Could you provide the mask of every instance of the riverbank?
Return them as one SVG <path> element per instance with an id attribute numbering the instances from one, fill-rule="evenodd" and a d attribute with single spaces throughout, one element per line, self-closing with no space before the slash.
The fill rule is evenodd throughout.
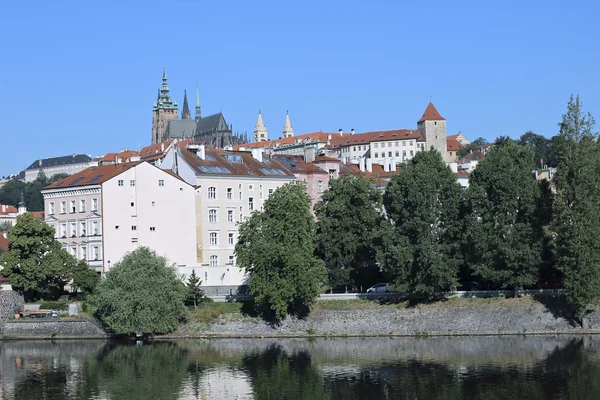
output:
<path id="1" fill-rule="evenodd" d="M 600 334 L 600 312 L 594 311 L 586 316 L 585 330 L 575 321 L 571 310 L 561 297 L 550 297 L 536 298 L 525 296 L 521 298 L 454 299 L 441 302 L 412 306 L 405 302 L 397 304 L 382 304 L 376 301 L 356 300 L 318 302 L 309 316 L 305 319 L 287 318 L 278 325 L 274 326 L 244 310 L 242 305 L 235 303 L 220 305 L 210 303 L 191 313 L 190 321 L 171 334 L 157 337 L 158 339 L 203 338 L 219 337 L 232 338 L 303 337 L 422 336 L 513 335 L 556 334 Z"/>

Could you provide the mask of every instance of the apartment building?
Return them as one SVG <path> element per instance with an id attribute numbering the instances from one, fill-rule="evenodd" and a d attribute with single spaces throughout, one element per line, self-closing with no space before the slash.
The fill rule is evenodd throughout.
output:
<path id="1" fill-rule="evenodd" d="M 24 182 L 31 182 L 36 180 L 40 174 L 44 174 L 47 178 L 51 178 L 55 175 L 60 174 L 67 174 L 72 175 L 88 168 L 89 166 L 89 162 L 93 160 L 89 155 L 79 154 L 73 154 L 67 156 L 47 158 L 34 161 L 25 171 Z"/>
<path id="2" fill-rule="evenodd" d="M 196 272 L 202 280 L 203 288 L 207 294 L 225 294 L 234 293 L 248 280 L 245 272 L 236 266 L 234 252 L 238 231 L 238 223 L 244 221 L 253 211 L 262 209 L 265 200 L 278 188 L 295 180 L 295 176 L 276 160 L 263 154 L 263 149 L 254 149 L 250 152 L 208 149 L 203 145 L 189 145 L 185 147 L 174 147 L 167 153 L 160 167 L 171 169 L 188 183 L 196 187 L 195 206 L 196 245 Z M 185 273 L 191 273 L 192 268 L 188 268 Z"/>
<path id="3" fill-rule="evenodd" d="M 46 222 L 55 229 L 57 240 L 76 258 L 84 260 L 99 273 L 107 271 L 127 253 L 141 246 L 149 247 L 183 270 L 195 263 L 194 188 L 169 171 L 162 170 L 145 162 L 139 161 L 92 167 L 50 185 L 43 190 Z"/>

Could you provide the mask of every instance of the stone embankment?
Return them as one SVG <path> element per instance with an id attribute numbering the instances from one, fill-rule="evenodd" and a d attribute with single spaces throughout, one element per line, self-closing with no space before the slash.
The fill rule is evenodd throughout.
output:
<path id="1" fill-rule="evenodd" d="M 216 322 L 209 324 L 188 324 L 169 337 L 284 337 L 307 336 L 423 336 L 454 335 L 577 334 L 600 333 L 600 312 L 594 311 L 586 316 L 586 330 L 572 319 L 572 313 L 561 303 L 551 304 L 547 301 L 541 302 L 526 297 L 521 299 L 500 299 L 489 303 L 462 301 L 410 307 L 403 305 L 365 309 L 343 310 L 321 310 L 313 311 L 310 316 L 304 319 L 288 318 L 275 327 L 257 318 L 235 314 L 223 314 Z"/>
<path id="2" fill-rule="evenodd" d="M 79 339 L 84 338 L 104 338 L 107 336 L 101 326 L 89 320 L 66 319 L 48 320 L 33 320 L 26 320 L 6 321 L 3 325 L 2 329 L 0 333 L 0 338 L 7 339 L 68 339 L 75 338 Z"/>

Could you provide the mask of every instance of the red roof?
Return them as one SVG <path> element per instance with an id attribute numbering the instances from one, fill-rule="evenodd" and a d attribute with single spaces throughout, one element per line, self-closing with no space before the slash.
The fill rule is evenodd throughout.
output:
<path id="1" fill-rule="evenodd" d="M 7 238 L 5 237 L 6 233 L 4 232 L 0 232 L 0 249 L 5 250 L 3 251 L 8 251 L 8 245 L 9 243 Z"/>
<path id="2" fill-rule="evenodd" d="M 341 140 L 335 142 L 332 140 L 330 145 L 326 147 L 330 149 L 344 146 L 357 145 L 365 145 L 371 142 L 394 140 L 415 139 L 418 141 L 423 140 L 418 130 L 400 129 L 395 129 L 397 130 L 376 131 L 346 136 Z"/>
<path id="3" fill-rule="evenodd" d="M 128 162 L 133 157 L 141 156 L 139 152 L 134 150 L 127 150 L 117 153 L 107 153 L 105 156 L 93 159 L 96 161 L 108 163 L 111 162 L 115 163 L 118 156 L 119 160 Z"/>
<path id="4" fill-rule="evenodd" d="M 314 163 L 325 162 L 341 162 L 341 160 L 336 158 L 325 156 L 316 156 L 315 159 Z"/>
<path id="5" fill-rule="evenodd" d="M 304 141 L 307 139 L 315 140 L 315 141 L 328 143 L 329 139 L 329 135 L 331 135 L 331 139 L 332 141 L 336 140 L 336 136 L 340 138 L 349 136 L 349 134 L 330 133 L 320 132 L 311 133 L 285 138 L 250 143 L 234 146 L 234 150 L 238 150 L 241 148 L 273 148 L 286 145 L 292 145 L 296 143 L 296 141 Z"/>
<path id="6" fill-rule="evenodd" d="M 431 101 L 429 103 L 423 115 L 419 121 L 417 122 L 422 122 L 428 120 L 446 120 L 439 113 Z"/>
<path id="7" fill-rule="evenodd" d="M 43 219 L 44 219 L 44 212 L 31 212 L 34 218 Z"/>
<path id="8" fill-rule="evenodd" d="M 59 181 L 45 187 L 44 190 L 59 189 L 66 189 L 74 187 L 101 184 L 129 169 L 142 163 L 142 161 L 137 161 L 137 162 L 103 165 L 88 168 Z"/>
<path id="9" fill-rule="evenodd" d="M 0 205 L 0 215 L 16 214 L 18 211 L 14 206 L 8 205 Z"/>
<path id="10" fill-rule="evenodd" d="M 378 184 L 386 184 L 385 178 L 386 180 L 397 174 L 401 172 L 401 169 L 398 165 L 396 171 L 384 171 L 383 165 L 373 163 L 372 165 L 371 172 L 366 171 L 360 171 L 360 167 L 355 164 L 348 163 L 344 165 L 352 172 L 350 173 L 357 175 L 363 173 L 367 178 L 371 178 L 375 179 Z M 340 173 L 344 173 L 341 170 Z"/>
<path id="11" fill-rule="evenodd" d="M 462 146 L 462 145 L 456 138 L 457 135 L 454 135 L 454 137 L 450 136 L 447 137 L 447 151 L 456 151 L 464 146 Z"/>

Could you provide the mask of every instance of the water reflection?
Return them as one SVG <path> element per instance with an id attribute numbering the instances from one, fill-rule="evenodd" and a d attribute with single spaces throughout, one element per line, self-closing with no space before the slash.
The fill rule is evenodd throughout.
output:
<path id="1" fill-rule="evenodd" d="M 161 342 L 143 346 L 100 342 L 0 342 L 0 399 L 166 399 L 255 399 L 260 400 L 293 399 L 451 399 L 598 399 L 600 391 L 600 337 L 559 337 L 432 338 L 426 339 L 398 338 L 380 339 L 256 340 L 217 340 L 187 341 L 175 343 Z"/>

